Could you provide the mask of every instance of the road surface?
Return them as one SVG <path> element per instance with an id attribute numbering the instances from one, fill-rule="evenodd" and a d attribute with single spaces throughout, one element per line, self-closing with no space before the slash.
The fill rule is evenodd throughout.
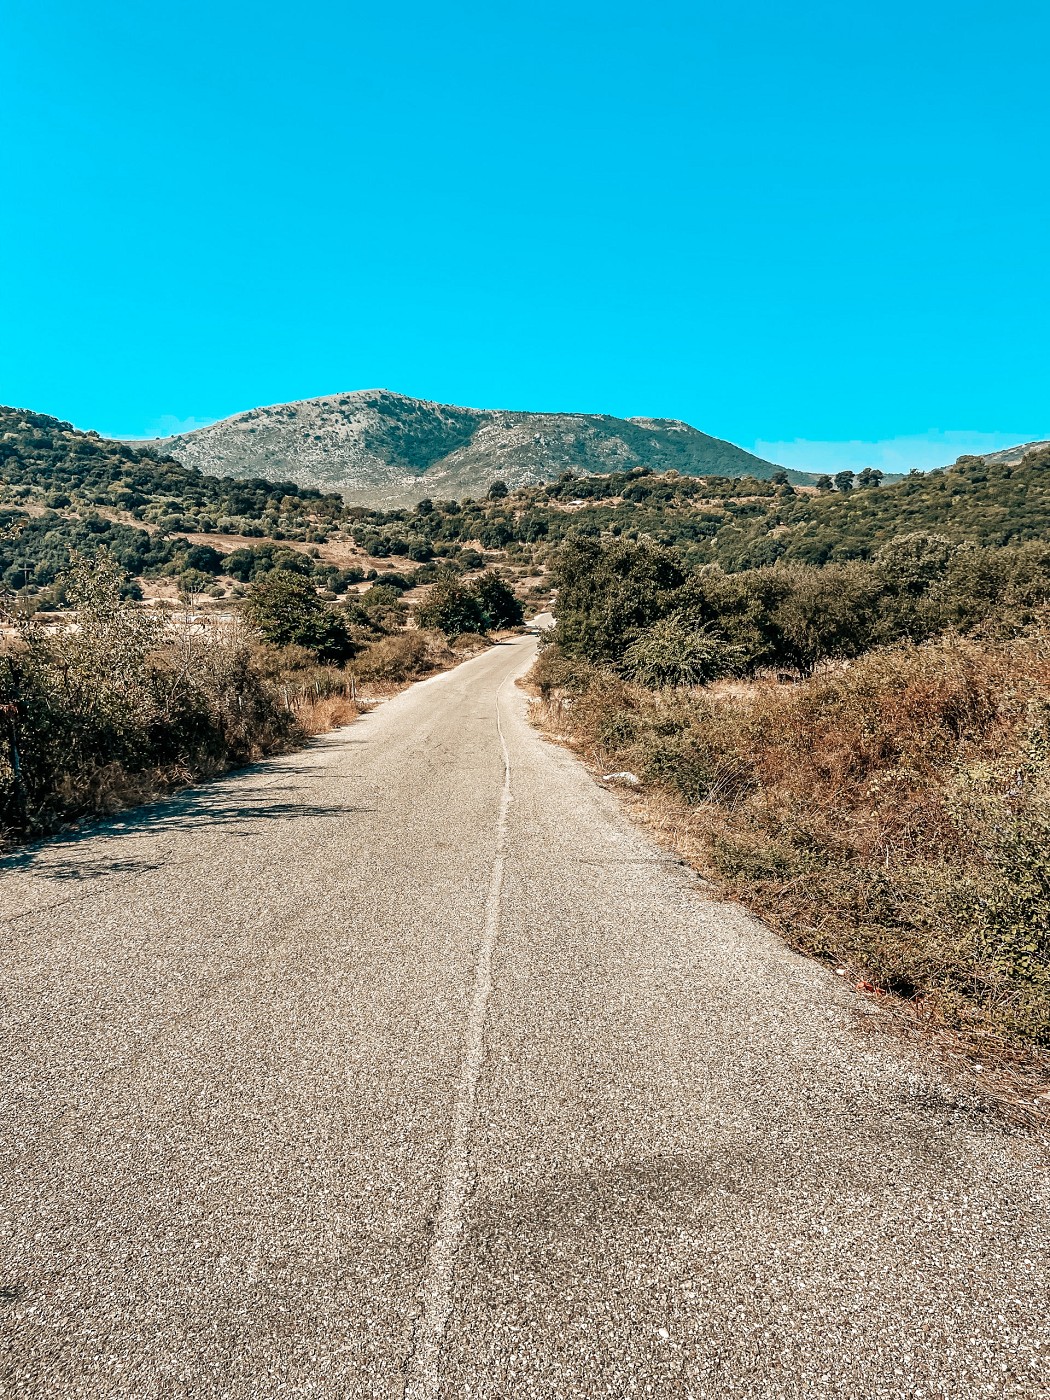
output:
<path id="1" fill-rule="evenodd" d="M 1047 1393 L 1048 1186 L 1033 1143 L 965 1104 L 889 1038 L 862 1029 L 854 999 L 827 970 L 795 956 L 741 910 L 705 898 L 695 877 L 637 831 L 581 765 L 530 729 L 518 677 L 536 645 L 524 637 L 416 687 L 310 748 L 78 836 L 8 858 L 0 875 L 4 1057 L 0 1394 L 20 1400 L 339 1397 L 563 1399 L 567 1397 L 1030 1397 Z"/>

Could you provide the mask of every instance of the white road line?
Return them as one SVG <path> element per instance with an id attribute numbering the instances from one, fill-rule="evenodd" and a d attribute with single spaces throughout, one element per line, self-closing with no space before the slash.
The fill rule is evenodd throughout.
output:
<path id="1" fill-rule="evenodd" d="M 497 727 L 504 764 L 504 779 L 496 830 L 495 855 L 490 879 L 484 930 L 476 964 L 472 996 L 465 1029 L 464 1053 L 448 1151 L 444 1165 L 442 1190 L 424 1282 L 422 1313 L 417 1326 L 414 1349 L 408 1361 L 404 1400 L 435 1400 L 439 1393 L 442 1344 L 451 1306 L 455 1256 L 463 1223 L 464 1209 L 473 1184 L 469 1147 L 477 1090 L 483 1058 L 485 1024 L 492 987 L 492 959 L 500 924 L 509 808 L 512 798 L 510 761 L 499 712 L 500 685 L 495 698 Z"/>

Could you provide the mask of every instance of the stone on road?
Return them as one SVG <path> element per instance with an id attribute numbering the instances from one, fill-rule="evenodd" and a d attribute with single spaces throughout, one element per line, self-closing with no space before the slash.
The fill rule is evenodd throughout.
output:
<path id="1" fill-rule="evenodd" d="M 740 909 L 704 897 L 695 878 L 628 823 L 615 796 L 529 727 L 518 687 L 536 642 L 522 637 L 415 688 L 304 751 L 0 862 L 3 1021 L 0 1394 L 20 1400 L 277 1400 L 281 1397 L 683 1397 L 1033 1397 L 1047 1393 L 1048 1181 L 1032 1141 L 964 1103 L 910 1052 L 862 1027 L 854 999 L 830 972 L 791 953 Z"/>

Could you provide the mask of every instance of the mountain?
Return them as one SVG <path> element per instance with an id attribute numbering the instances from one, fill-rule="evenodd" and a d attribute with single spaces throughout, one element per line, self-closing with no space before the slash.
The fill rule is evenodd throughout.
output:
<path id="1" fill-rule="evenodd" d="M 482 410 L 427 402 L 384 390 L 370 390 L 257 408 L 194 431 L 147 444 L 202 472 L 239 477 L 289 478 L 303 485 L 340 491 L 349 502 L 389 505 L 411 504 L 425 496 L 451 498 L 483 494 L 495 478 L 514 488 L 556 479 L 565 471 L 593 474 L 645 466 L 657 472 L 676 469 L 685 475 L 753 476 L 768 479 L 778 468 L 769 462 L 676 420 L 643 418 L 621 419 L 606 415 Z M 796 482 L 814 479 L 804 473 L 788 473 Z"/>
<path id="2" fill-rule="evenodd" d="M 1030 454 L 1041 452 L 1045 454 L 1046 449 L 1050 448 L 1050 440 L 1042 440 L 1017 445 L 986 454 L 981 454 L 980 459 L 989 464 L 1007 466 L 1019 465 Z M 971 460 L 968 458 L 959 458 L 960 461 Z"/>
<path id="3" fill-rule="evenodd" d="M 635 535 L 678 546 L 692 563 L 717 563 L 732 571 L 776 562 L 813 563 L 866 558 L 898 536 L 919 531 L 986 546 L 1050 543 L 1050 444 L 1025 445 L 890 481 L 862 475 L 797 491 L 766 463 L 687 428 L 615 419 L 576 419 L 574 467 L 611 443 L 641 444 L 657 462 L 678 443 L 678 471 L 660 471 L 641 465 L 619 471 L 562 476 L 501 496 L 459 502 L 434 492 L 429 505 L 421 503 L 436 477 L 419 461 L 431 453 L 442 470 L 481 438 L 496 415 L 417 404 L 400 400 L 401 413 L 372 419 L 372 432 L 400 430 L 384 446 L 384 455 L 417 463 L 406 475 L 417 509 L 370 509 L 286 478 L 215 476 L 150 447 L 109 440 L 47 415 L 0 406 L 0 590 L 43 595 L 58 584 L 72 552 L 89 553 L 104 545 L 135 577 L 176 577 L 188 569 L 247 582 L 294 545 L 306 551 L 291 558 L 313 558 L 318 582 L 331 592 L 363 552 L 370 560 L 391 559 L 396 569 L 479 554 L 538 562 L 546 550 L 571 536 Z M 698 442 L 757 464 L 746 478 L 732 479 L 733 457 L 717 476 L 682 472 L 684 445 Z M 466 446 L 448 448 L 450 438 L 469 432 Z M 385 460 L 369 437 L 372 464 Z M 532 424 L 553 415 L 513 415 Z M 315 546 L 332 546 L 337 555 L 324 555 Z M 504 451 L 512 432 L 504 426 Z"/>

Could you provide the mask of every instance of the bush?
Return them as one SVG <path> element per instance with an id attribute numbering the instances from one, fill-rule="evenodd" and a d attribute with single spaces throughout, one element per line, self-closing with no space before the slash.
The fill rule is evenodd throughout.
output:
<path id="1" fill-rule="evenodd" d="M 382 586 L 400 592 L 408 591 L 414 584 L 403 575 L 394 571 L 388 571 L 377 575 L 374 586 Z"/>
<path id="2" fill-rule="evenodd" d="M 642 684 L 658 688 L 699 685 L 729 673 L 734 652 L 723 640 L 704 628 L 691 626 L 681 613 L 675 613 L 657 622 L 627 647 L 624 656 L 624 668 L 630 676 Z"/>
<path id="3" fill-rule="evenodd" d="M 605 674 L 598 668 L 565 653 L 563 649 L 554 644 L 544 645 L 541 637 L 541 649 L 530 675 L 530 680 L 538 687 L 542 700 L 549 701 L 559 694 L 572 699 L 587 691 L 595 678 L 604 678 Z"/>
<path id="4" fill-rule="evenodd" d="M 370 612 L 377 609 L 386 609 L 395 608 L 401 604 L 401 590 L 378 580 L 360 597 L 359 606 Z"/>
<path id="5" fill-rule="evenodd" d="M 524 620 L 524 612 L 521 604 L 508 584 L 492 570 L 472 581 L 470 588 L 477 599 L 486 618 L 488 627 L 498 629 L 520 626 Z"/>
<path id="6" fill-rule="evenodd" d="M 417 631 L 407 631 L 382 638 L 366 647 L 354 662 L 354 673 L 361 679 L 401 684 L 426 674 L 434 668 L 434 650 L 430 641 L 424 633 Z"/>
<path id="7" fill-rule="evenodd" d="M 19 618 L 18 639 L 0 654 L 0 712 L 6 719 L 7 739 L 0 757 L 0 827 L 23 835 L 43 833 L 69 817 L 108 811 L 288 746 L 294 736 L 294 721 L 282 711 L 255 668 L 248 644 L 235 629 L 206 640 L 175 629 L 123 598 L 124 572 L 102 551 L 89 560 L 76 560 L 66 588 L 77 613 L 77 627 L 52 632 Z M 17 751 L 20 773 L 12 762 Z"/>
<path id="8" fill-rule="evenodd" d="M 283 568 L 266 573 L 254 583 L 245 598 L 244 615 L 268 643 L 278 646 L 296 645 L 307 648 L 321 661 L 339 664 L 349 660 L 356 650 L 342 619 L 325 607 L 309 577 Z"/>
<path id="9" fill-rule="evenodd" d="M 681 641 L 698 632 L 725 643 L 732 655 L 734 669 L 749 675 L 785 670 L 807 677 L 825 662 L 855 658 L 873 647 L 905 639 L 918 642 L 953 629 L 994 629 L 1005 635 L 1031 624 L 1037 610 L 1050 600 L 1050 547 L 1034 543 L 1011 549 L 982 549 L 954 544 L 943 537 L 915 532 L 891 541 L 878 551 L 875 560 L 815 565 L 779 562 L 730 574 L 715 565 L 689 571 L 677 552 L 645 541 L 578 539 L 563 545 L 553 558 L 552 581 L 558 589 L 557 641 L 570 654 L 633 671 L 648 647 L 652 654 L 677 631 Z M 664 619 L 678 618 L 655 632 L 645 644 L 640 639 Z M 626 658 L 630 647 L 637 646 L 634 662 Z"/>
<path id="10" fill-rule="evenodd" d="M 644 542 L 621 540 L 604 547 L 598 540 L 578 539 L 565 544 L 556 555 L 553 581 L 558 589 L 557 642 L 567 653 L 594 661 L 620 662 L 629 643 L 666 613 L 674 611 L 673 597 L 687 577 L 676 551 Z"/>
<path id="11" fill-rule="evenodd" d="M 488 626 L 488 618 L 476 592 L 454 575 L 446 574 L 433 585 L 424 603 L 419 607 L 417 615 L 421 626 L 438 630 L 450 637 L 465 633 L 485 632 Z"/>
<path id="12" fill-rule="evenodd" d="M 482 634 L 472 633 L 462 633 L 451 639 L 449 645 L 458 656 L 469 655 L 479 652 L 487 648 L 486 638 Z"/>

